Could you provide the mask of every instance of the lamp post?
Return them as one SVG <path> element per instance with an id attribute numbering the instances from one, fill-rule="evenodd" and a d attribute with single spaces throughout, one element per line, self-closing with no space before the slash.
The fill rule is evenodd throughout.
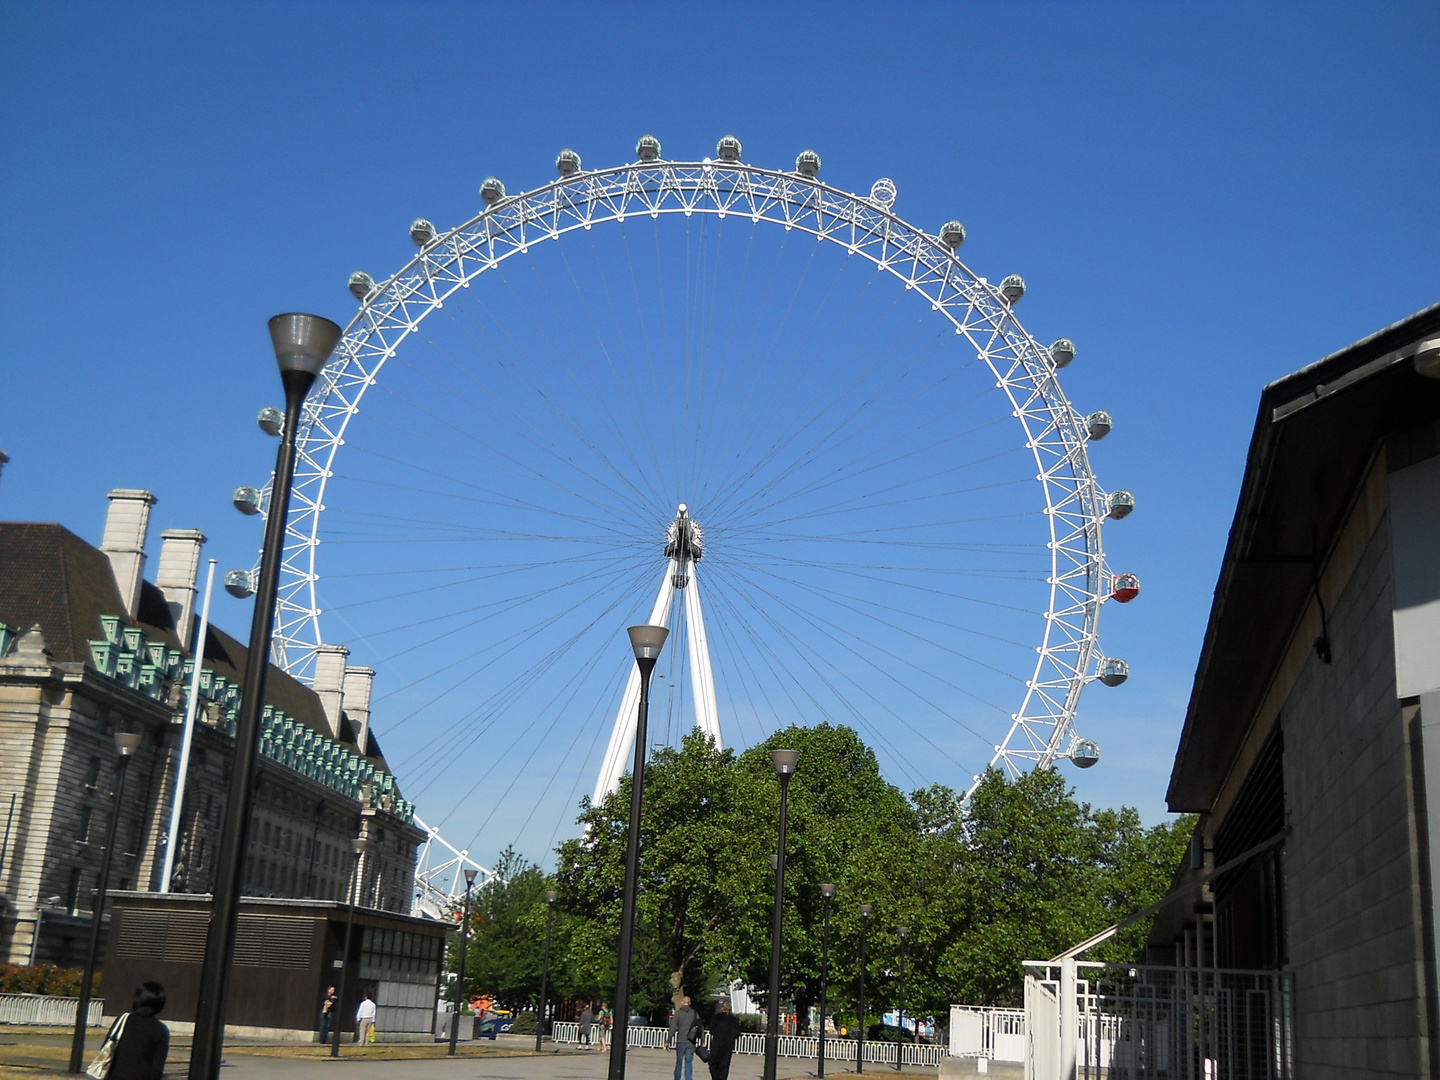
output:
<path id="1" fill-rule="evenodd" d="M 537 1053 L 541 1051 L 541 1046 L 547 1012 L 548 958 L 553 920 L 554 905 L 559 895 L 554 889 L 546 892 L 547 908 L 547 920 L 542 969 L 542 980 L 540 992 L 540 1001 L 537 1019 L 537 1027 L 535 1048 Z"/>
<path id="2" fill-rule="evenodd" d="M 296 438 L 303 400 L 343 334 L 339 325 L 318 316 L 292 313 L 273 316 L 268 325 L 286 397 L 286 414 L 271 491 L 235 739 L 233 764 L 217 852 L 214 893 L 198 990 L 192 1049 L 188 1073 L 189 1080 L 218 1080 L 221 1065 L 226 997 L 236 936 L 248 833 L 252 810 L 261 710 L 264 702 L 276 596 L 295 461 Z"/>
<path id="3" fill-rule="evenodd" d="M 832 883 L 821 883 L 820 889 L 824 902 L 823 906 L 822 955 L 820 997 L 818 1075 L 823 1080 L 825 1073 L 826 1028 L 828 1005 L 828 932 L 831 901 L 836 893 L 836 885 Z"/>
<path id="4" fill-rule="evenodd" d="M 466 883 L 462 912 L 461 931 L 453 1004 L 448 1052 L 448 1056 L 454 1056 L 456 1051 L 465 977 L 468 937 L 471 892 L 477 872 L 475 868 L 468 867 L 463 870 Z"/>
<path id="5" fill-rule="evenodd" d="M 127 769 L 131 758 L 138 748 L 142 737 L 137 733 L 115 733 L 114 742 L 118 756 L 116 776 L 104 849 L 101 853 L 101 863 L 92 910 L 92 923 L 88 949 L 78 1004 L 68 1072 L 79 1073 L 82 1069 L 86 1023 L 107 891 L 111 859 L 118 829 L 119 812 Z"/>
<path id="6" fill-rule="evenodd" d="M 640 674 L 640 686 L 627 840 L 621 928 L 618 951 L 614 1017 L 608 1074 L 609 1080 L 624 1080 L 625 1076 L 633 938 L 638 870 L 638 856 L 648 715 L 648 694 L 651 675 L 670 631 L 663 626 L 641 625 L 627 628 Z"/>
<path id="7" fill-rule="evenodd" d="M 903 1022 L 905 1009 L 905 979 L 906 957 L 906 941 L 908 934 L 909 926 L 901 925 L 897 929 L 901 949 L 899 983 L 899 999 L 898 1016 L 899 1038 L 897 1045 L 897 1053 L 896 1070 L 900 1071 L 902 1064 L 905 1031 Z"/>
<path id="8" fill-rule="evenodd" d="M 341 1026 L 350 969 L 350 954 L 355 911 L 362 886 L 363 856 L 368 846 L 368 839 L 362 836 L 351 842 L 354 855 L 352 879 L 341 959 L 341 976 L 335 1008 L 336 1014 L 332 1023 L 330 1056 L 335 1059 L 339 1054 Z"/>
<path id="9" fill-rule="evenodd" d="M 865 987 L 866 961 L 866 952 L 868 921 L 873 911 L 873 906 L 869 904 L 860 904 L 861 919 L 858 1018 L 857 1062 L 856 1073 L 863 1073 L 863 1060 L 866 1023 Z"/>
<path id="10" fill-rule="evenodd" d="M 773 749 L 770 755 L 780 784 L 780 799 L 772 923 L 772 943 L 768 999 L 768 1015 L 763 1076 L 765 1080 L 776 1080 L 777 1067 L 780 972 L 782 953 L 784 882 L 786 850 L 786 835 L 788 816 L 788 789 L 798 761 L 799 750 Z"/>

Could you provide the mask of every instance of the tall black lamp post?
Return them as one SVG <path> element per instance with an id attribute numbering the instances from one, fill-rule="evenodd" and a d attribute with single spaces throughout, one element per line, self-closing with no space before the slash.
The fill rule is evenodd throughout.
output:
<path id="1" fill-rule="evenodd" d="M 617 959 L 617 982 L 608 1075 L 609 1080 L 621 1080 L 625 1077 L 633 939 L 638 871 L 638 853 L 647 734 L 649 685 L 651 676 L 669 632 L 664 626 L 643 625 L 629 627 L 628 631 L 640 676 L 640 692 L 635 740 L 631 798 L 627 838 L 624 889 L 622 899 L 622 919 Z"/>
<path id="2" fill-rule="evenodd" d="M 897 1053 L 896 1070 L 900 1071 L 902 1067 L 903 1051 L 905 1043 L 904 1015 L 905 1011 L 905 980 L 906 958 L 906 940 L 908 936 L 908 926 L 902 925 L 897 928 L 901 949 L 899 979 L 899 995 L 898 1016 L 899 1038 L 897 1045 Z"/>
<path id="3" fill-rule="evenodd" d="M 276 595 L 294 469 L 296 437 L 303 400 L 344 333 L 337 324 L 316 315 L 292 313 L 272 317 L 269 328 L 286 398 L 286 413 L 272 487 L 234 746 L 234 758 L 216 858 L 215 883 L 205 952 L 199 983 L 188 1080 L 218 1080 L 221 1065 L 226 997 L 236 936 L 249 824 L 252 810 L 261 711 L 264 701 Z"/>
<path id="4" fill-rule="evenodd" d="M 448 1056 L 455 1056 L 464 992 L 468 938 L 471 892 L 477 872 L 475 868 L 468 867 L 463 870 L 466 884 L 462 909 L 461 932 L 454 992 L 452 996 L 452 1014 L 449 1037 Z"/>
<path id="5" fill-rule="evenodd" d="M 770 754 L 780 785 L 780 798 L 772 922 L 772 945 L 768 997 L 768 1015 L 763 1076 L 764 1080 L 776 1080 L 777 1067 L 780 972 L 782 953 L 784 883 L 788 813 L 788 787 L 798 762 L 799 750 L 773 749 Z"/>
<path id="6" fill-rule="evenodd" d="M 558 896 L 557 891 L 551 890 L 546 892 L 547 908 L 547 920 L 542 969 L 542 980 L 540 992 L 540 1001 L 537 1019 L 537 1027 L 535 1048 L 537 1053 L 541 1051 L 542 1036 L 545 1030 L 548 1007 L 547 997 L 548 981 L 548 957 L 550 945 L 554 906 Z"/>
<path id="7" fill-rule="evenodd" d="M 818 1077 L 822 1080 L 825 1074 L 826 1031 L 828 1009 L 828 931 L 830 912 L 830 904 L 836 892 L 836 885 L 832 883 L 821 883 L 820 889 L 824 902 L 823 906 L 822 939 L 822 956 L 820 998 L 820 1016 Z"/>
<path id="8" fill-rule="evenodd" d="M 359 896 L 362 891 L 363 857 L 370 841 L 362 835 L 351 842 L 354 856 L 351 886 L 341 958 L 341 978 L 332 1021 L 330 1054 L 332 1058 L 339 1055 L 341 1027 L 351 966 L 350 957 L 355 912 Z"/>
<path id="9" fill-rule="evenodd" d="M 871 904 L 860 904 L 861 922 L 859 982 L 858 1033 L 856 1074 L 863 1073 L 864 1055 L 864 1046 L 866 1026 L 865 979 L 867 959 L 866 954 L 868 921 L 874 909 Z"/>
<path id="10" fill-rule="evenodd" d="M 108 878 L 117 832 L 119 813 L 127 769 L 131 758 L 140 745 L 142 736 L 137 733 L 115 733 L 114 742 L 118 755 L 115 784 L 112 796 L 111 810 L 92 909 L 92 923 L 87 955 L 78 1004 L 69 1065 L 69 1073 L 78 1073 L 82 1071 L 86 1024 L 108 886 Z"/>

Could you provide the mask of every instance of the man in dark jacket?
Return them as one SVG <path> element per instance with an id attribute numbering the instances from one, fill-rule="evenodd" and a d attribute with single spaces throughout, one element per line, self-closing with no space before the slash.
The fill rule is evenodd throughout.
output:
<path id="1" fill-rule="evenodd" d="M 739 1022 L 731 1010 L 730 1001 L 723 999 L 709 1025 L 710 1039 L 710 1047 L 709 1070 L 712 1080 L 728 1080 L 731 1060 L 740 1030 Z"/>
<path id="2" fill-rule="evenodd" d="M 681 1080 L 682 1062 L 684 1067 L 684 1080 L 693 1080 L 693 1062 L 696 1039 L 702 1036 L 703 1030 L 689 997 L 681 997 L 680 1005 L 671 1019 L 669 1027 L 674 1043 L 676 1058 L 674 1073 L 674 1080 Z"/>

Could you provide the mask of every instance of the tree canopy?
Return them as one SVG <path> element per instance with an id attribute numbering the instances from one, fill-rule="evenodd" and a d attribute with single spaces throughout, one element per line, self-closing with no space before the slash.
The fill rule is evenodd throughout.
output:
<path id="1" fill-rule="evenodd" d="M 713 988 L 738 978 L 763 994 L 768 982 L 779 786 L 768 751 L 776 747 L 801 751 L 789 794 L 782 993 L 803 1017 L 819 997 L 824 910 L 821 882 L 838 886 L 830 908 L 829 999 L 832 1012 L 854 1016 L 859 975 L 860 903 L 874 906 L 867 928 L 866 1009 L 874 1016 L 896 1000 L 901 924 L 910 927 L 906 947 L 906 1001 L 911 1010 L 940 1014 L 952 1003 L 1019 1004 L 1026 959 L 1046 959 L 1163 896 L 1194 825 L 1184 818 L 1146 829 L 1133 809 L 1097 810 L 1077 801 L 1059 772 L 1043 770 L 1011 781 L 992 770 L 964 805 L 958 793 L 940 785 L 906 795 L 882 777 L 873 751 L 847 726 L 790 727 L 737 755 L 693 731 L 679 747 L 657 750 L 646 768 L 632 993 L 633 1007 L 658 1019 L 680 992 L 701 1001 Z M 468 973 L 472 986 L 514 1005 L 538 1001 L 548 887 L 559 891 L 551 950 L 552 997 L 609 998 L 614 986 L 630 788 L 628 775 L 618 790 L 596 805 L 581 800 L 581 835 L 561 845 L 551 878 L 507 850 L 491 883 L 477 893 Z M 1142 921 L 1103 947 L 1102 958 L 1131 959 L 1140 951 L 1148 928 Z"/>

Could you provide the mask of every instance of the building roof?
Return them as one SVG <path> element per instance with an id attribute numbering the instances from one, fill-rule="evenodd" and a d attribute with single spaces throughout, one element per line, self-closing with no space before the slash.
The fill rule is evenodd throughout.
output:
<path id="1" fill-rule="evenodd" d="M 1417 342 L 1440 334 L 1440 304 L 1436 304 L 1263 388 L 1235 517 L 1231 528 L 1167 795 L 1168 808 L 1176 812 L 1209 811 L 1299 620 L 1311 598 L 1315 582 L 1349 514 L 1352 502 L 1382 439 L 1434 423 L 1440 416 L 1440 381 L 1418 375 L 1411 360 Z"/>
<path id="2" fill-rule="evenodd" d="M 125 609 L 108 556 L 59 524 L 0 522 L 0 620 L 23 632 L 38 623 L 54 661 L 94 666 L 88 642 L 105 638 L 101 615 L 121 615 Z M 328 738 L 331 730 L 319 697 L 309 688 L 273 664 L 267 677 L 266 702 Z M 180 643 L 165 596 L 153 583 L 143 582 L 134 624 L 149 638 L 189 654 L 191 642 Z M 237 684 L 242 684 L 249 650 L 243 645 L 211 624 L 205 642 L 204 665 Z M 355 753 L 359 726 L 343 715 L 340 742 Z M 364 756 L 389 773 L 376 739 L 370 734 Z"/>

